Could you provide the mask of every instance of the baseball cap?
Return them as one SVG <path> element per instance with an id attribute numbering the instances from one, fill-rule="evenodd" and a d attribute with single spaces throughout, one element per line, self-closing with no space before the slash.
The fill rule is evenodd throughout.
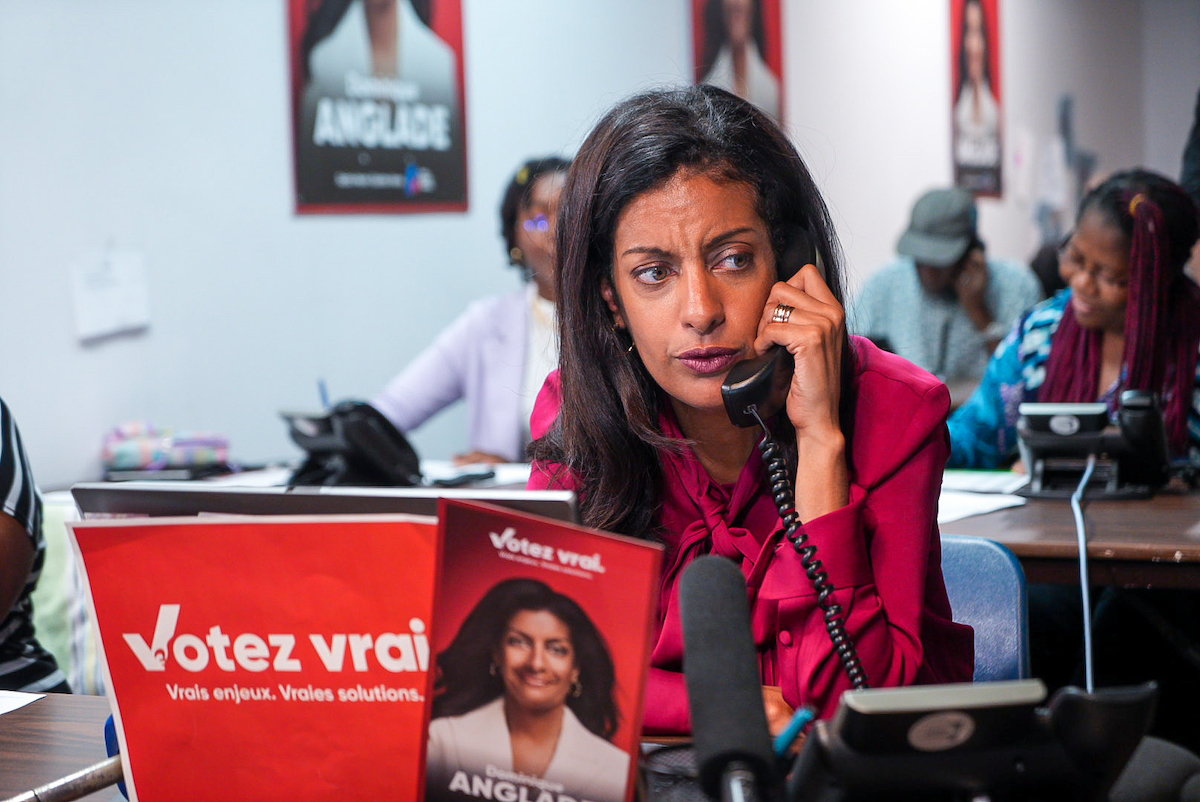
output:
<path id="1" fill-rule="evenodd" d="M 973 195 L 965 189 L 955 188 L 929 190 L 919 198 L 913 208 L 909 227 L 900 238 L 896 247 L 899 254 L 910 257 L 917 263 L 938 267 L 951 267 L 963 257 L 976 234 L 976 209 Z"/>

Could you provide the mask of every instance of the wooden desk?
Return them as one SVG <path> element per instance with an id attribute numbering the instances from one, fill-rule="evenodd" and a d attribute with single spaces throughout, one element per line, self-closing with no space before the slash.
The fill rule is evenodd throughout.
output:
<path id="1" fill-rule="evenodd" d="M 6 799 L 87 767 L 106 758 L 103 725 L 110 712 L 108 700 L 103 697 L 62 694 L 49 694 L 13 712 L 0 715 L 0 799 Z M 123 799 L 115 786 L 91 795 L 88 799 L 104 800 Z"/>
<path id="2" fill-rule="evenodd" d="M 1092 584 L 1131 587 L 1164 587 L 1200 589 L 1200 493 L 1165 493 L 1151 499 L 1085 502 L 1084 513 L 1088 529 L 1089 574 Z M 1078 583 L 1078 562 L 1074 518 L 1068 500 L 1032 499 L 1025 505 L 949 523 L 942 527 L 943 532 L 988 537 L 1008 546 L 1021 560 L 1029 582 Z"/>

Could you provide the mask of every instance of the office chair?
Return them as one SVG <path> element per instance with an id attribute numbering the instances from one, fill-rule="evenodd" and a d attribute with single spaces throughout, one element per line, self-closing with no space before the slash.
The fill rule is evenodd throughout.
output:
<path id="1" fill-rule="evenodd" d="M 975 665 L 974 678 L 975 682 L 1030 678 L 1030 655 L 1026 587 L 1024 572 L 1019 562 L 1009 549 L 994 541 L 979 537 L 943 534 L 941 538 L 943 574 L 954 620 L 972 626 L 975 631 Z"/>

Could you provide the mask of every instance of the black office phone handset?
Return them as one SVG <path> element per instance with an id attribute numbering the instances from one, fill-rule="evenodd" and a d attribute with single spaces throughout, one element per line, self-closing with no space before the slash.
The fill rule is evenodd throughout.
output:
<path id="1" fill-rule="evenodd" d="M 832 598 L 833 588 L 821 563 L 816 557 L 816 546 L 809 542 L 796 510 L 792 482 L 781 447 L 773 437 L 765 420 L 783 409 L 794 370 L 793 358 L 784 347 L 776 345 L 758 358 L 741 361 L 732 366 L 721 388 L 723 401 L 731 421 L 741 427 L 760 426 L 765 434 L 759 445 L 768 474 L 772 495 L 785 528 L 785 536 L 796 552 L 817 594 L 817 602 L 824 615 L 827 630 L 835 650 L 854 688 L 869 688 L 865 673 L 854 645 L 845 629 L 843 610 Z M 788 280 L 806 264 L 822 265 L 819 251 L 806 229 L 798 228 L 792 232 L 780 262 L 781 280 Z"/>
<path id="2" fill-rule="evenodd" d="M 291 437 L 306 453 L 308 457 L 289 479 L 289 486 L 313 485 L 334 486 L 417 486 L 423 483 L 418 456 L 404 435 L 379 411 L 365 402 L 350 400 L 341 402 L 324 413 L 313 415 L 298 413 L 281 413 L 288 423 Z"/>

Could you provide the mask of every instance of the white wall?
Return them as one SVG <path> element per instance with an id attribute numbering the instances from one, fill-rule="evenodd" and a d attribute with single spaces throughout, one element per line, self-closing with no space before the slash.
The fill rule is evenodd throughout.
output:
<path id="1" fill-rule="evenodd" d="M 41 484 L 57 487 L 97 475 L 100 437 L 112 424 L 131 419 L 227 433 L 240 460 L 294 456 L 276 409 L 317 406 L 316 380 L 324 377 L 334 398 L 373 393 L 472 298 L 516 286 L 497 233 L 498 192 L 515 164 L 532 153 L 573 151 L 602 110 L 633 90 L 690 76 L 689 4 L 679 0 L 464 0 L 471 211 L 464 215 L 297 217 L 292 214 L 284 3 L 274 0 L 0 0 L 0 371 L 0 393 L 17 413 Z M 787 113 L 798 145 L 828 195 L 856 282 L 890 257 L 915 195 L 950 180 L 947 0 L 785 0 Z M 1147 161 L 1173 175 L 1200 73 L 1196 68 L 1200 0 L 1001 0 L 1008 159 L 1019 127 L 1039 146 L 1053 131 L 1054 104 L 1064 91 L 1075 95 L 1078 140 L 1111 168 Z M 148 265 L 153 323 L 148 333 L 83 348 L 75 342 L 69 310 L 68 265 L 86 249 L 108 244 L 142 251 Z M 982 231 L 993 253 L 1025 258 L 1035 244 L 1028 197 L 981 202 Z M 441 457 L 465 446 L 461 408 L 428 424 L 414 439 L 421 453 Z"/>
<path id="2" fill-rule="evenodd" d="M 229 434 L 236 458 L 254 460 L 295 455 L 276 410 L 317 407 L 317 377 L 324 377 L 334 398 L 371 395 L 474 297 L 518 286 L 497 232 L 499 192 L 517 164 L 528 155 L 573 151 L 597 117 L 617 99 L 640 87 L 687 77 L 690 52 L 685 4 L 636 0 L 584 2 L 467 0 L 464 5 L 471 211 L 464 215 L 297 217 L 293 215 L 284 3 L 277 0 L 0 0 L 0 335 L 0 392 L 17 414 L 41 485 L 58 486 L 98 475 L 101 436 L 117 422 L 133 419 Z M 73 339 L 67 267 L 83 250 L 107 244 L 143 251 L 149 274 L 153 323 L 148 333 L 82 348 Z M 462 408 L 431 423 L 414 438 L 422 453 L 445 455 L 465 446 Z"/>
<path id="3" fill-rule="evenodd" d="M 906 226 L 913 201 L 927 188 L 951 183 L 949 29 L 948 0 L 857 0 L 844 3 L 811 3 L 798 10 L 788 5 L 788 114 L 797 143 L 822 184 L 838 224 L 855 284 L 894 256 L 895 242 Z M 1140 5 L 1128 0 L 1000 0 L 1003 91 L 1005 130 L 1005 197 L 980 200 L 980 231 L 992 254 L 1026 260 L 1038 244 L 1032 214 L 1036 172 L 1022 174 L 1015 161 L 1021 138 L 1036 145 L 1032 153 L 1021 153 L 1022 158 L 1037 157 L 1055 130 L 1055 105 L 1064 92 L 1075 97 L 1076 138 L 1082 147 L 1099 153 L 1102 167 L 1132 166 L 1143 160 L 1141 38 L 1128 32 L 1140 30 Z M 1200 12 L 1200 3 L 1188 0 L 1186 5 Z"/>
<path id="4" fill-rule="evenodd" d="M 1200 84 L 1200 2 L 1176 0 L 1144 0 L 1142 42 L 1145 65 L 1142 77 L 1143 82 L 1145 134 L 1145 166 L 1178 180 L 1181 167 L 1181 155 L 1187 135 L 1190 130 Z"/>

